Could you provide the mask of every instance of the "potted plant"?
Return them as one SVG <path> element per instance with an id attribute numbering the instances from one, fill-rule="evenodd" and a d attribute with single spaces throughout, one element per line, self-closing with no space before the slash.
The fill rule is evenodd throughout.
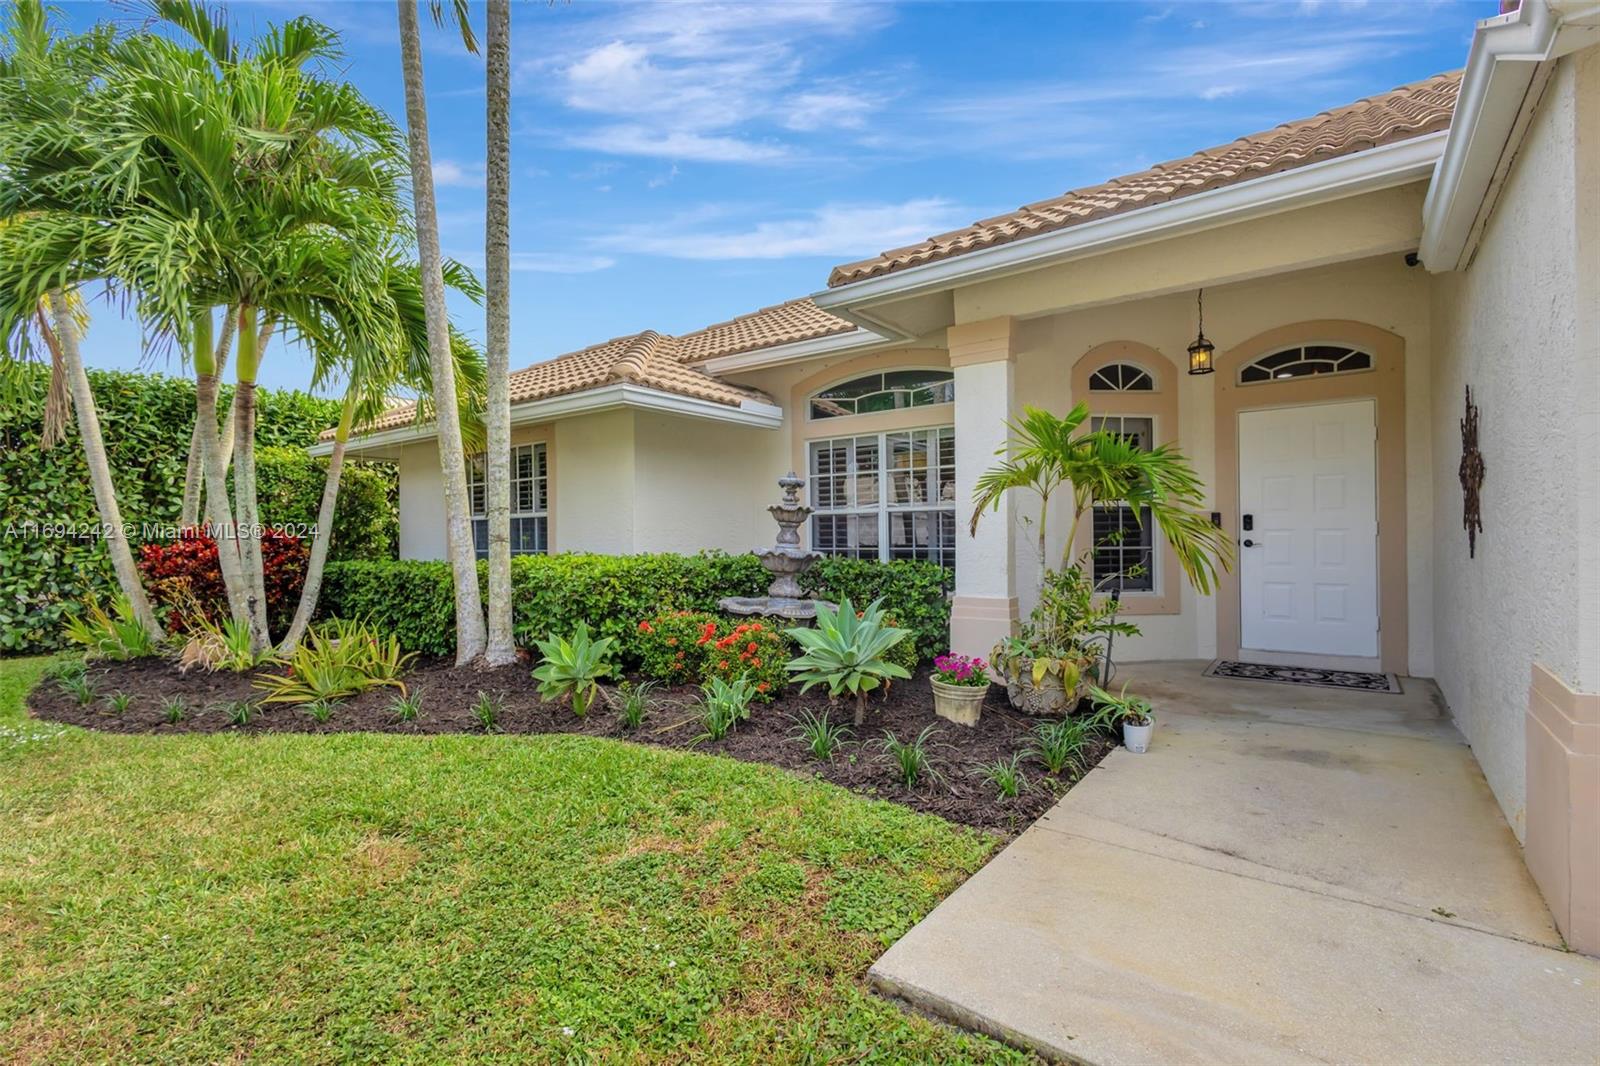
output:
<path id="1" fill-rule="evenodd" d="M 983 659 L 950 652 L 935 658 L 930 678 L 935 714 L 956 724 L 970 727 L 975 726 L 980 718 L 982 705 L 990 685 L 986 664 Z"/>
<path id="2" fill-rule="evenodd" d="M 1113 725 L 1120 724 L 1124 747 L 1134 753 L 1144 753 L 1148 748 L 1153 732 L 1155 715 L 1150 701 L 1141 697 L 1129 695 L 1125 683 L 1116 696 L 1096 686 L 1089 687 L 1089 694 L 1097 709 L 1094 721 L 1098 724 Z"/>
<path id="3" fill-rule="evenodd" d="M 991 654 L 992 667 L 1005 683 L 1013 706 L 1029 714 L 1063 714 L 1074 709 L 1086 685 L 1099 679 L 1101 641 L 1113 634 L 1138 635 L 1137 626 L 1116 620 L 1117 602 L 1101 596 L 1105 586 L 1127 573 L 1108 575 L 1098 586 L 1092 579 L 1093 550 L 1074 558 L 1074 543 L 1083 518 L 1098 503 L 1126 505 L 1141 523 L 1147 514 L 1172 548 L 1187 579 L 1202 595 L 1214 591 L 1218 567 L 1232 564 L 1232 543 L 1201 509 L 1205 501 L 1202 484 L 1186 457 L 1168 444 L 1145 449 L 1124 434 L 1084 427 L 1090 409 L 1081 402 L 1062 418 L 1030 405 L 1021 419 L 1007 425 L 1012 437 L 998 453 L 1002 460 L 979 476 L 970 526 L 974 533 L 985 510 L 997 509 L 1006 491 L 1025 490 L 1040 498 L 1035 540 L 1042 575 L 1036 605 L 1018 633 L 997 643 Z M 1071 520 L 1058 565 L 1050 566 L 1047 522 L 1052 497 L 1060 490 L 1071 493 Z"/>

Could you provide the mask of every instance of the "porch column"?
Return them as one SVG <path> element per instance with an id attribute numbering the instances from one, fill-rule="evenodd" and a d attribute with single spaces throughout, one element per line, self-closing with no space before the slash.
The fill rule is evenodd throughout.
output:
<path id="1" fill-rule="evenodd" d="M 1011 317 L 954 325 L 947 330 L 947 344 L 954 375 L 957 526 L 955 594 L 951 614 L 951 647 L 955 652 L 987 659 L 996 640 L 1013 633 L 1018 617 L 1013 544 L 1014 504 L 1008 492 L 997 510 L 985 513 L 974 536 L 967 533 L 977 479 L 996 459 L 996 451 L 1005 445 L 1015 402 L 1013 381 L 1015 323 Z"/>

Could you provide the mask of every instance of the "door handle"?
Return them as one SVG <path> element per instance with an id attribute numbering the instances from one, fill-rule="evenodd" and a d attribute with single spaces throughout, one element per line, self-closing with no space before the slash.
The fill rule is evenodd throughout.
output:
<path id="1" fill-rule="evenodd" d="M 1254 541 L 1250 539 L 1246 539 L 1242 542 L 1242 546 L 1248 548 L 1256 546 Z"/>

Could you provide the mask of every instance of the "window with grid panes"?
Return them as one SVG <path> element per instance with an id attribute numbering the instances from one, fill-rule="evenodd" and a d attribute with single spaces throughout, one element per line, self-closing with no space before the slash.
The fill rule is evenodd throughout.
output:
<path id="1" fill-rule="evenodd" d="M 536 443 L 512 446 L 510 460 L 511 492 L 510 542 L 512 554 L 545 554 L 549 549 L 548 474 L 546 444 Z M 478 558 L 486 558 L 488 550 L 488 524 L 486 514 L 486 458 L 481 454 L 468 459 L 468 481 L 475 551 Z"/>
<path id="2" fill-rule="evenodd" d="M 952 426 L 865 434 L 809 442 L 811 546 L 824 554 L 878 560 L 921 559 L 954 569 L 956 541 L 954 435 Z"/>
<path id="3" fill-rule="evenodd" d="M 1147 506 L 1137 518 L 1132 507 L 1113 501 L 1097 502 L 1093 510 L 1093 579 L 1098 587 L 1103 583 L 1106 591 L 1119 588 L 1125 591 L 1154 591 L 1156 587 L 1154 531 L 1150 510 Z M 1149 417 L 1109 415 L 1092 418 L 1092 429 L 1120 434 L 1139 450 L 1147 450 L 1152 446 L 1153 419 Z"/>

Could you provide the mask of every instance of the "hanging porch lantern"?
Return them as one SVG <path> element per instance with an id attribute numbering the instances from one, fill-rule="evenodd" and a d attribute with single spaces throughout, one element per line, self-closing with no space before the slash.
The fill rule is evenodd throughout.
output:
<path id="1" fill-rule="evenodd" d="M 1193 375 L 1202 375 L 1214 373 L 1213 359 L 1214 345 L 1205 336 L 1203 330 L 1203 290 L 1197 290 L 1198 327 L 1196 340 L 1188 346 L 1189 364 L 1188 374 Z"/>

